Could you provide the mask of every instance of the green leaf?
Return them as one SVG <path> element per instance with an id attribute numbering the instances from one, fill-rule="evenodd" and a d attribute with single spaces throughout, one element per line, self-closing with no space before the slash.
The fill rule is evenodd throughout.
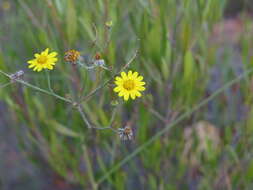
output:
<path id="1" fill-rule="evenodd" d="M 194 58 L 191 52 L 191 51 L 188 50 L 185 55 L 184 60 L 184 78 L 185 80 L 190 79 L 191 79 L 192 76 L 195 63 Z"/>
<path id="2" fill-rule="evenodd" d="M 51 120 L 49 123 L 49 124 L 53 126 L 53 130 L 54 129 L 59 133 L 66 136 L 71 137 L 77 138 L 81 138 L 81 135 L 76 132 L 75 132 L 59 123 L 56 121 Z"/>
<path id="3" fill-rule="evenodd" d="M 67 34 L 69 43 L 71 44 L 75 41 L 77 34 L 76 36 L 77 32 L 77 18 L 76 9 L 74 3 L 74 1 L 72 0 L 68 0 L 67 5 L 68 9 L 67 7 L 67 21 L 66 19 L 67 25 Z"/>

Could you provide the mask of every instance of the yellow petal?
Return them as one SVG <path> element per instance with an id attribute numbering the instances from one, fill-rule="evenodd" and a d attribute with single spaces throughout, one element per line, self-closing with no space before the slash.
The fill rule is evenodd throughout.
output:
<path id="1" fill-rule="evenodd" d="M 138 81 L 142 81 L 143 79 L 142 75 L 141 77 L 140 75 L 137 79 Z"/>
<path id="2" fill-rule="evenodd" d="M 124 91 L 120 91 L 118 95 L 119 96 L 121 97 L 122 96 L 125 94 Z"/>
<path id="3" fill-rule="evenodd" d="M 115 84 L 118 85 L 122 85 L 123 81 L 115 81 Z"/>
<path id="4" fill-rule="evenodd" d="M 51 58 L 47 61 L 52 62 L 57 62 L 59 60 L 56 58 Z"/>
<path id="5" fill-rule="evenodd" d="M 132 70 L 128 71 L 128 77 L 131 78 L 132 76 L 132 71 L 130 71 Z"/>
<path id="6" fill-rule="evenodd" d="M 122 81 L 122 78 L 121 78 L 117 76 L 116 78 L 115 76 L 115 80 L 118 81 Z"/>
<path id="7" fill-rule="evenodd" d="M 121 75 L 124 80 L 125 78 L 126 80 L 127 76 L 125 72 L 121 72 Z"/>
<path id="8" fill-rule="evenodd" d="M 39 67 L 37 70 L 39 73 L 42 69 L 42 67 Z"/>
<path id="9" fill-rule="evenodd" d="M 117 86 L 119 87 L 115 87 L 114 90 L 113 88 L 114 92 L 119 92 L 121 89 L 121 87 Z"/>
<path id="10" fill-rule="evenodd" d="M 138 97 L 141 97 L 141 93 L 137 91 L 136 91 L 135 95 Z"/>
<path id="11" fill-rule="evenodd" d="M 134 92 L 133 91 L 130 95 L 133 100 L 137 97 L 136 96 Z"/>
<path id="12" fill-rule="evenodd" d="M 145 85 L 147 83 L 143 82 L 140 82 L 137 84 L 141 85 Z"/>
<path id="13" fill-rule="evenodd" d="M 132 76 L 134 77 L 132 78 L 137 78 L 138 76 L 138 72 L 134 72 Z"/>
<path id="14" fill-rule="evenodd" d="M 41 55 L 37 53 L 33 56 L 35 56 L 35 58 L 37 58 Z"/>
<path id="15" fill-rule="evenodd" d="M 145 89 L 145 87 L 141 86 L 137 87 L 137 90 L 142 91 L 146 90 Z"/>
<path id="16" fill-rule="evenodd" d="M 34 60 L 30 60 L 26 63 L 31 64 L 32 64 L 36 61 Z"/>
<path id="17" fill-rule="evenodd" d="M 42 53 L 42 54 L 47 56 L 49 51 L 49 48 L 46 48 Z"/>
<path id="18" fill-rule="evenodd" d="M 124 99 L 126 102 L 129 98 L 129 93 L 125 93 L 124 95 Z"/>
<path id="19" fill-rule="evenodd" d="M 27 67 L 30 68 L 31 68 L 35 66 L 34 64 L 31 64 Z"/>
<path id="20" fill-rule="evenodd" d="M 57 52 L 53 52 L 48 55 L 50 57 L 48 58 L 53 58 L 59 54 Z"/>
<path id="21" fill-rule="evenodd" d="M 48 65 L 47 69 L 48 68 L 50 70 L 54 69 L 53 68 L 53 66 L 52 65 Z"/>

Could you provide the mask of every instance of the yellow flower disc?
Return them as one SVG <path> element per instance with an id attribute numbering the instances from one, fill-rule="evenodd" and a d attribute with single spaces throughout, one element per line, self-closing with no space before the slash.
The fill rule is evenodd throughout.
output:
<path id="1" fill-rule="evenodd" d="M 29 66 L 27 67 L 32 68 L 33 68 L 34 71 L 38 71 L 39 72 L 43 69 L 47 69 L 52 70 L 54 65 L 55 65 L 58 59 L 56 58 L 57 54 L 57 52 L 55 52 L 49 53 L 49 49 L 47 47 L 47 49 L 40 53 L 40 54 L 37 53 L 34 55 L 35 57 L 36 58 L 29 61 L 28 62 Z"/>
<path id="2" fill-rule="evenodd" d="M 145 82 L 141 81 L 143 80 L 143 77 L 142 76 L 138 76 L 138 72 L 134 72 L 134 74 L 131 70 L 126 74 L 125 72 L 121 72 L 121 77 L 117 76 L 115 79 L 115 84 L 117 85 L 114 89 L 114 91 L 118 93 L 118 96 L 123 97 L 126 102 L 129 98 L 129 97 L 133 99 L 133 100 L 137 97 L 141 97 L 141 93 L 140 92 L 145 90 L 145 86 L 144 88 Z"/>

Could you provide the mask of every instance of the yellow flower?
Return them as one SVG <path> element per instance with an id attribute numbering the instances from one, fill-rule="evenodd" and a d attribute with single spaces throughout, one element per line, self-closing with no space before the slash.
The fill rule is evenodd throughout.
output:
<path id="1" fill-rule="evenodd" d="M 142 76 L 138 76 L 138 72 L 134 72 L 134 73 L 130 70 L 127 75 L 125 72 L 121 72 L 121 77 L 118 77 L 118 75 L 115 79 L 115 84 L 117 85 L 114 89 L 115 92 L 118 92 L 118 96 L 123 96 L 125 101 L 127 101 L 129 98 L 130 96 L 133 100 L 134 99 L 137 97 L 141 97 L 141 95 L 140 91 L 144 91 L 145 89 L 146 88 L 142 85 L 145 85 L 145 82 L 141 81 L 143 80 L 143 77 Z"/>
<path id="2" fill-rule="evenodd" d="M 39 72 L 43 69 L 47 69 L 52 70 L 54 65 L 55 65 L 57 60 L 59 60 L 55 57 L 57 56 L 57 52 L 48 53 L 49 51 L 48 47 L 47 49 L 40 53 L 40 54 L 37 53 L 33 56 L 35 56 L 35 59 L 28 61 L 29 67 L 29 68 L 33 68 L 34 71 L 38 71 Z"/>

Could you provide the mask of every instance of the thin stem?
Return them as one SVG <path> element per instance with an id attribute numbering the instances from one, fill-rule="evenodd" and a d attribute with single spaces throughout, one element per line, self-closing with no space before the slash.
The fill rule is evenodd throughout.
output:
<path id="1" fill-rule="evenodd" d="M 102 130 L 109 129 L 117 133 L 117 130 L 113 129 L 111 126 L 105 127 L 100 127 L 92 126 L 88 120 L 88 119 L 85 114 L 81 105 L 78 105 L 77 108 L 83 120 L 89 129 L 93 129 Z"/>
<path id="2" fill-rule="evenodd" d="M 117 108 L 116 106 L 113 110 L 111 118 L 109 124 L 111 126 L 114 120 L 116 115 Z"/>
<path id="3" fill-rule="evenodd" d="M 50 91 L 51 92 L 55 94 L 51 86 L 51 80 L 49 71 L 46 71 L 47 80 L 48 86 L 48 87 Z"/>
<path id="4" fill-rule="evenodd" d="M 247 71 L 246 71 L 217 90 L 211 95 L 207 98 L 202 101 L 198 104 L 192 109 L 186 112 L 180 116 L 171 123 L 166 125 L 165 128 L 158 132 L 153 136 L 146 142 L 141 145 L 137 148 L 130 154 L 123 159 L 117 164 L 112 167 L 108 172 L 99 179 L 97 183 L 99 184 L 106 180 L 110 175 L 119 169 L 137 155 L 141 152 L 151 144 L 157 139 L 163 135 L 177 124 L 204 106 L 208 104 L 208 103 L 234 84 L 238 82 L 250 74 L 253 70 L 252 69 Z"/>
<path id="5" fill-rule="evenodd" d="M 92 163 L 89 157 L 89 153 L 85 145 L 82 146 L 83 150 L 83 155 L 86 162 L 87 170 L 88 172 L 87 173 L 92 186 L 92 189 L 94 190 L 98 189 L 98 185 L 95 180 L 94 176 L 94 172 L 92 171 L 94 171 L 92 167 Z"/>
<path id="6" fill-rule="evenodd" d="M 85 115 L 82 106 L 81 108 L 81 104 L 80 106 L 79 104 L 77 108 L 83 120 L 86 124 L 88 128 L 93 128 L 89 122 Z"/>
<path id="7" fill-rule="evenodd" d="M 22 80 L 14 80 L 24 85 L 33 89 L 49 95 L 53 96 L 58 99 L 62 100 L 68 103 L 72 103 L 73 102 L 69 99 L 63 97 L 59 95 L 53 93 L 46 90 L 33 85 Z"/>
<path id="8" fill-rule="evenodd" d="M 137 56 L 138 54 L 138 50 L 136 50 L 133 56 L 120 70 L 109 79 L 99 86 L 92 91 L 81 100 L 81 102 L 86 101 L 92 96 L 98 92 L 98 91 L 104 87 L 112 80 L 118 75 L 132 63 Z"/>
<path id="9" fill-rule="evenodd" d="M 20 83 L 28 87 L 43 93 L 49 95 L 53 96 L 58 99 L 62 100 L 68 103 L 74 103 L 69 99 L 65 98 L 59 95 L 53 93 L 46 90 L 33 85 L 29 83 L 19 79 L 15 79 L 15 83 L 16 82 Z M 1 73 L 10 79 L 11 79 L 10 75 L 0 70 L 0 74 Z"/>

